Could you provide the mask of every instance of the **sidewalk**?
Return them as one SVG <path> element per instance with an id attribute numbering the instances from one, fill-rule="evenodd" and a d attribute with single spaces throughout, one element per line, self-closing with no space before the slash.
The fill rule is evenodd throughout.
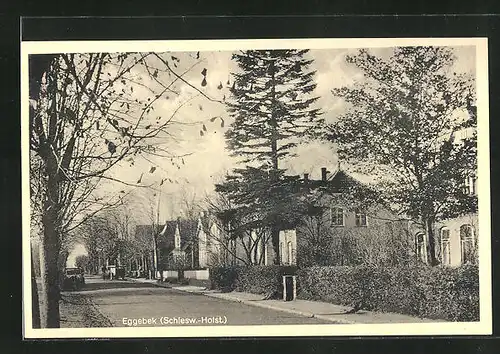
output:
<path id="1" fill-rule="evenodd" d="M 163 284 L 151 279 L 130 279 L 136 281 L 153 284 L 162 287 L 171 288 L 175 290 L 200 294 L 215 298 L 242 303 L 247 305 L 260 307 L 299 315 L 307 317 L 313 317 L 334 323 L 351 324 L 371 324 L 394 323 L 420 323 L 443 322 L 437 320 L 427 319 L 423 319 L 411 316 L 394 313 L 386 313 L 367 311 L 362 310 L 353 314 L 344 313 L 352 308 L 324 302 L 297 299 L 293 301 L 286 302 L 281 300 L 263 300 L 263 295 L 239 292 L 222 293 L 215 290 L 208 290 L 204 287 L 185 285 L 187 286 L 181 286 L 170 284 Z"/>

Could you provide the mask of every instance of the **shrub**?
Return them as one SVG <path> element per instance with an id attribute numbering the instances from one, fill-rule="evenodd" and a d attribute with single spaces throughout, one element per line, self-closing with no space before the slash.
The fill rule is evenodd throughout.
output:
<path id="1" fill-rule="evenodd" d="M 224 292 L 229 292 L 235 290 L 236 286 L 236 282 L 238 273 L 237 274 L 238 267 L 215 267 L 210 269 L 209 273 L 210 283 L 210 288 L 220 290 Z"/>
<path id="2" fill-rule="evenodd" d="M 233 290 L 258 294 L 264 294 L 274 298 L 278 298 L 283 296 L 282 276 L 290 274 L 293 275 L 296 271 L 296 267 L 292 266 L 279 266 L 275 265 L 269 266 L 259 266 L 255 265 L 253 266 L 215 267 L 210 269 L 210 274 L 211 288 L 223 291 L 233 291 Z"/>
<path id="3" fill-rule="evenodd" d="M 477 266 L 465 266 L 458 268 L 417 266 L 413 267 L 375 267 L 363 266 L 345 267 L 312 267 L 299 270 L 297 276 L 300 287 L 298 293 L 299 298 L 325 301 L 341 305 L 352 306 L 360 305 L 362 309 L 386 312 L 394 312 L 426 318 L 440 319 L 452 321 L 479 321 L 479 279 Z"/>
<path id="4" fill-rule="evenodd" d="M 275 298 L 283 298 L 283 275 L 295 274 L 297 268 L 289 266 L 280 266 L 275 265 L 271 266 L 252 266 L 239 268 L 238 277 L 236 285 L 236 291 L 248 292 L 256 294 L 265 294 Z"/>

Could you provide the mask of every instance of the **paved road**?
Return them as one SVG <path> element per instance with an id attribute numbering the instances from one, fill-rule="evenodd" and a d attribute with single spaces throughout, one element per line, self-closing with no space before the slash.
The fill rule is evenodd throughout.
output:
<path id="1" fill-rule="evenodd" d="M 114 327 L 122 327 L 130 325 L 145 326 L 192 325 L 217 325 L 218 323 L 228 325 L 316 324 L 329 323 L 320 320 L 282 312 L 209 297 L 199 294 L 188 293 L 172 289 L 157 287 L 151 284 L 146 284 L 129 281 L 114 280 L 110 281 L 95 277 L 88 277 L 84 288 L 80 291 L 73 293 L 88 296 L 96 306 L 100 313 L 109 319 Z M 147 323 L 139 323 L 143 321 Z"/>

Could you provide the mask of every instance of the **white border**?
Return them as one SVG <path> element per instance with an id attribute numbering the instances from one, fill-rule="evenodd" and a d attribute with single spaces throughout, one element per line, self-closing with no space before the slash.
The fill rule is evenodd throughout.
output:
<path id="1" fill-rule="evenodd" d="M 23 290 L 23 328 L 24 338 L 113 338 L 136 337 L 236 337 L 261 336 L 265 337 L 284 336 L 368 336 L 443 335 L 486 335 L 492 333 L 491 264 L 491 249 L 489 149 L 488 78 L 488 45 L 487 38 L 359 38 L 351 39 L 215 40 L 136 41 L 89 41 L 21 42 L 21 136 L 22 150 L 21 154 L 22 172 Z M 29 178 L 29 129 L 28 125 L 29 101 L 28 55 L 67 52 L 84 53 L 93 52 L 204 51 L 228 51 L 238 49 L 284 49 L 293 48 L 316 49 L 351 48 L 376 48 L 413 45 L 476 46 L 478 134 L 478 165 L 479 229 L 480 321 L 472 323 L 422 323 L 370 324 L 282 325 L 225 326 L 195 327 L 171 327 L 89 328 L 33 329 L 31 317 L 30 217 Z"/>

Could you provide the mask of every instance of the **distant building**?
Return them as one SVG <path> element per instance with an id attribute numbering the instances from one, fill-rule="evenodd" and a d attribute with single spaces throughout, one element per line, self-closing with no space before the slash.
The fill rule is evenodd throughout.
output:
<path id="1" fill-rule="evenodd" d="M 158 236 L 157 242 L 159 262 L 163 269 L 173 269 L 179 267 L 189 269 L 200 268 L 200 261 L 198 231 L 198 220 L 184 220 L 180 219 L 173 221 L 167 221 Z"/>

